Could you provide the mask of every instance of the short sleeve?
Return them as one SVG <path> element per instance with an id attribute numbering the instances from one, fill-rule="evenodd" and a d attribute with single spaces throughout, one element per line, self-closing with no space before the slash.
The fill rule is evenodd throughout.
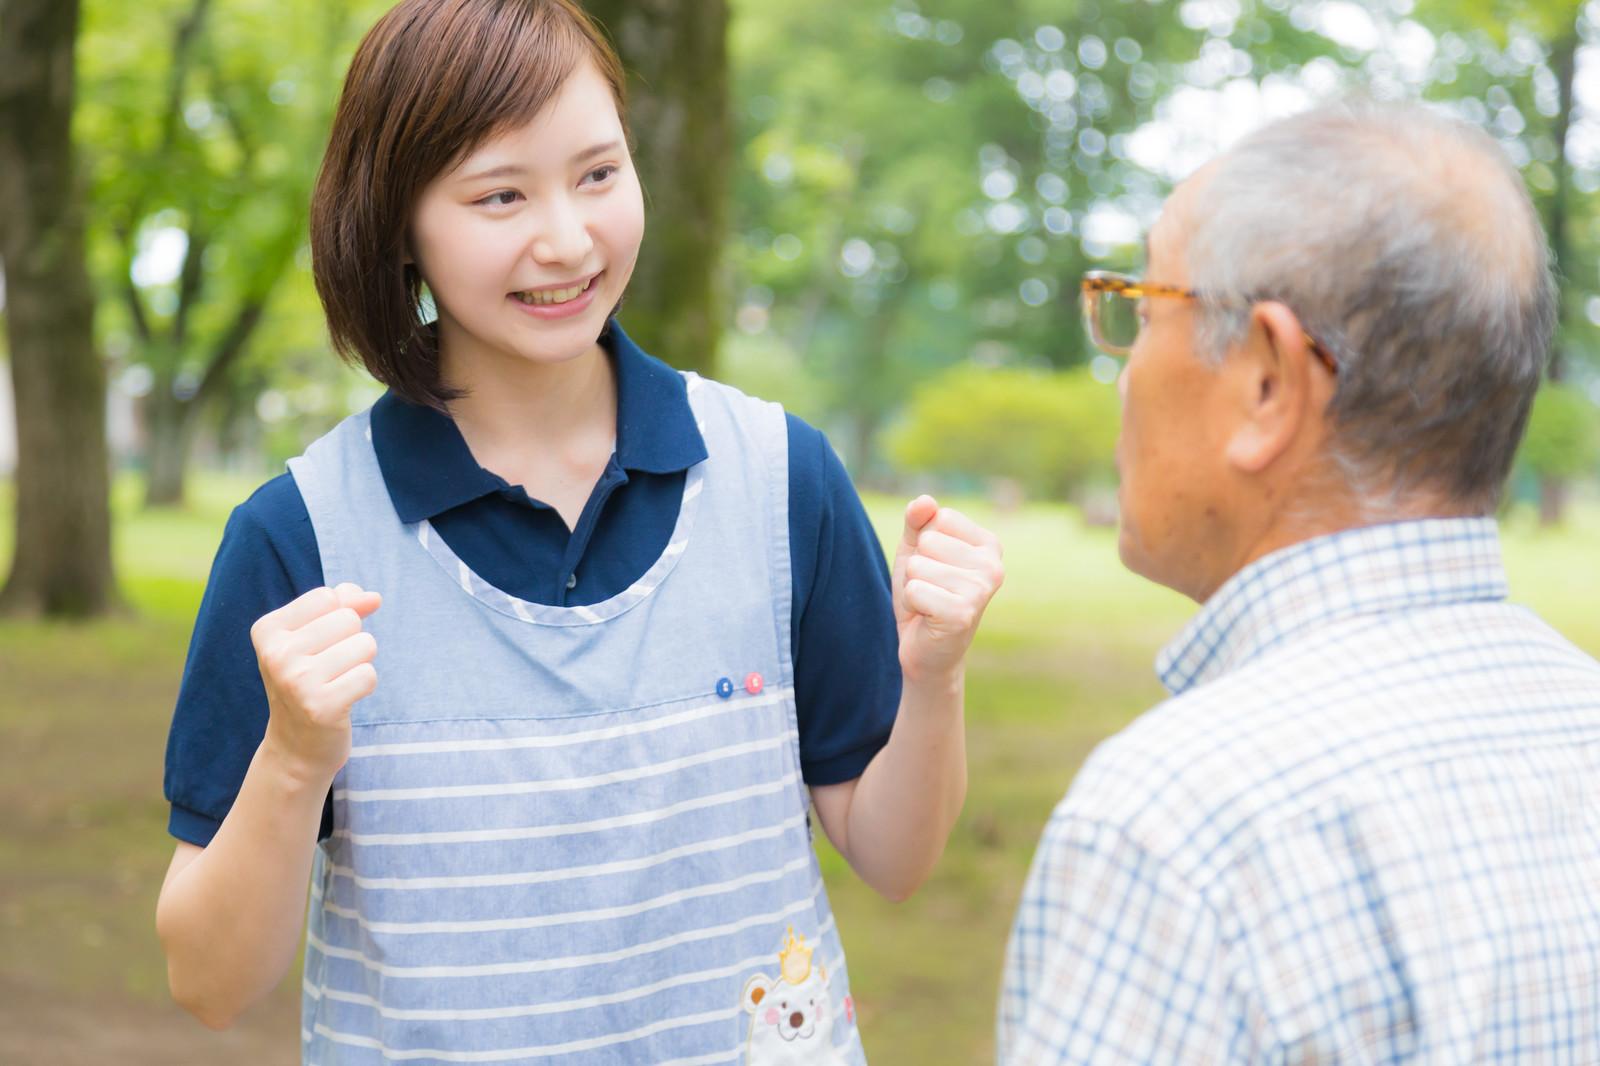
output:
<path id="1" fill-rule="evenodd" d="M 900 703 L 901 676 L 888 566 L 878 537 L 841 462 L 822 433 L 791 414 L 788 418 L 790 465 L 790 533 L 794 592 L 792 638 L 802 776 L 808 785 L 834 784 L 858 778 L 874 755 L 886 744 Z"/>
<path id="2" fill-rule="evenodd" d="M 1117 829 L 1057 811 L 1040 843 L 1016 919 L 1007 956 L 997 1044 L 1001 1066 L 1070 1063 L 1232 1062 L 1249 1058 L 1244 1008 L 1229 978 L 1220 923 L 1208 902 L 1162 861 Z"/>
<path id="3" fill-rule="evenodd" d="M 265 485 L 230 514 L 195 623 L 166 749 L 164 790 L 171 807 L 168 831 L 176 838 L 202 847 L 207 846 L 230 810 L 266 728 L 268 707 L 249 632 L 256 619 L 323 583 L 320 556 L 305 505 L 290 475 L 284 474 Z M 331 808 L 325 805 L 322 834 L 331 832 Z"/>

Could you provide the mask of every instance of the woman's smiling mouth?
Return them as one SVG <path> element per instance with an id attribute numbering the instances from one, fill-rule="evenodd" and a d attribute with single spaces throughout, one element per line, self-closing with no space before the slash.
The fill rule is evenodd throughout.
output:
<path id="1" fill-rule="evenodd" d="M 514 301 L 519 309 L 540 318 L 563 317 L 581 312 L 592 302 L 602 271 L 583 281 L 560 287 L 550 287 L 509 293 L 508 298 Z"/>

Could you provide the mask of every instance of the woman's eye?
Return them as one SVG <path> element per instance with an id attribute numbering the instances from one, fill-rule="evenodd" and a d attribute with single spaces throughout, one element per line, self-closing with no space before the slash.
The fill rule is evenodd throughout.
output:
<path id="1" fill-rule="evenodd" d="M 585 181 L 590 184 L 597 184 L 602 183 L 608 179 L 617 172 L 618 167 L 608 164 L 597 168 L 586 175 Z"/>
<path id="2" fill-rule="evenodd" d="M 503 190 L 491 194 L 476 202 L 481 205 L 500 206 L 510 206 L 520 194 L 512 190 Z"/>

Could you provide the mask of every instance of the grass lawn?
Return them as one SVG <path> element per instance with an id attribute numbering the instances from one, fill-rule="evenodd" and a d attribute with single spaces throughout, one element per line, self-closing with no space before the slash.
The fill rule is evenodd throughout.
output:
<path id="1" fill-rule="evenodd" d="M 163 965 L 152 927 L 154 900 L 171 848 L 161 790 L 162 748 L 189 631 L 226 512 L 253 486 L 234 479 L 200 478 L 186 512 L 138 513 L 136 485 L 119 483 L 116 546 L 122 585 L 135 616 L 78 627 L 0 623 L 0 802 L 8 814 L 0 841 L 0 1062 L 153 1064 L 297 1062 L 297 998 L 292 980 L 234 1032 L 209 1034 L 166 1003 Z M 1186 601 L 1127 575 L 1117 562 L 1112 531 L 1084 528 L 1066 508 L 1039 506 L 1000 516 L 976 505 L 972 511 L 1006 540 L 1009 577 L 973 652 L 968 714 L 971 789 L 964 816 L 932 881 L 909 904 L 887 905 L 854 880 L 835 853 L 823 856 L 848 955 L 866 1045 L 874 1064 L 982 1062 L 990 1058 L 993 1008 L 1006 933 L 1038 830 L 1090 748 L 1163 695 L 1150 670 L 1151 657 L 1192 611 Z M 1600 647 L 1600 505 L 1581 506 L 1566 531 L 1540 533 L 1518 516 L 1507 523 L 1506 545 L 1514 598 L 1533 607 L 1593 653 Z M 874 498 L 868 504 L 888 544 L 899 534 L 899 501 Z M 7 493 L 0 490 L 0 561 L 9 560 L 11 525 Z"/>

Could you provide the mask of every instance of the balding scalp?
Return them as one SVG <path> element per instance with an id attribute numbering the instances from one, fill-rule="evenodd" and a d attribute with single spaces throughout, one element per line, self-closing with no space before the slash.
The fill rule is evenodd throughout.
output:
<path id="1" fill-rule="evenodd" d="M 1269 299 L 1284 302 L 1337 359 L 1340 377 L 1329 412 L 1334 428 L 1333 457 L 1357 491 L 1373 497 L 1439 494 L 1471 511 L 1492 511 L 1511 464 L 1546 364 L 1556 319 L 1556 294 L 1544 233 L 1521 180 L 1500 148 L 1483 131 L 1420 105 L 1392 105 L 1352 100 L 1281 120 L 1253 134 L 1207 168 L 1188 207 L 1186 246 L 1191 285 L 1206 294 L 1201 348 L 1219 358 L 1246 335 L 1250 302 Z"/>

